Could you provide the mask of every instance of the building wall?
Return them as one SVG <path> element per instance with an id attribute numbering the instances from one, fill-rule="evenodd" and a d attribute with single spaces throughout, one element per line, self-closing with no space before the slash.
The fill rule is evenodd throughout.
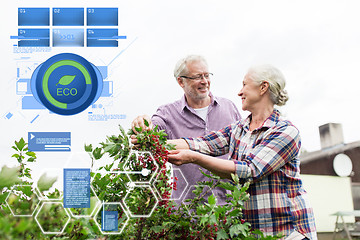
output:
<path id="1" fill-rule="evenodd" d="M 327 155 L 323 154 L 322 153 L 322 157 L 311 159 L 307 158 L 307 162 L 300 162 L 300 170 L 301 174 L 322 175 L 333 176 L 337 176 L 333 168 L 333 161 L 335 156 L 340 153 L 344 153 L 351 158 L 353 167 L 353 172 L 350 177 L 352 185 L 352 194 L 354 206 L 354 209 L 360 210 L 360 147 L 356 147 L 349 149 L 343 149 L 343 147 L 339 147 L 339 151 L 333 151 Z"/>
<path id="2" fill-rule="evenodd" d="M 342 151 L 340 147 L 339 151 L 333 151 L 329 154 L 317 159 L 312 159 L 305 162 L 300 162 L 300 170 L 302 174 L 311 174 L 322 175 L 337 176 L 333 168 L 333 160 L 336 155 L 340 153 L 344 153 L 351 158 L 353 166 L 353 174 L 351 177 L 352 182 L 360 183 L 360 146 L 355 148 L 349 149 Z"/>
<path id="3" fill-rule="evenodd" d="M 316 175 L 307 175 L 303 174 L 302 177 L 304 187 L 308 194 L 306 199 L 309 200 L 314 212 L 316 227 L 318 232 L 330 232 L 334 231 L 336 220 L 336 216 L 332 214 L 341 211 L 351 211 L 354 209 L 353 205 L 351 189 L 351 180 L 347 177 L 326 176 Z M 346 222 L 354 222 L 355 220 L 353 216 L 344 217 Z"/>

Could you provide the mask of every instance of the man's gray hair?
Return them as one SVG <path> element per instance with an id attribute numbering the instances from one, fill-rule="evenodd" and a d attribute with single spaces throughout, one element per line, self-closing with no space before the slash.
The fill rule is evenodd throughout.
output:
<path id="1" fill-rule="evenodd" d="M 193 62 L 202 62 L 207 66 L 208 66 L 207 62 L 203 56 L 199 55 L 189 55 L 184 58 L 180 59 L 175 66 L 174 72 L 174 76 L 176 79 L 180 76 L 185 76 L 189 73 L 187 68 L 187 64 Z"/>

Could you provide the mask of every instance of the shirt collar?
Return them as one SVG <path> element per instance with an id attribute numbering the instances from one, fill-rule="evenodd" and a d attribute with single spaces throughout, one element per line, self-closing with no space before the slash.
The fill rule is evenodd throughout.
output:
<path id="1" fill-rule="evenodd" d="M 186 109 L 184 108 L 191 109 L 191 108 L 188 104 L 186 100 L 186 98 L 185 93 L 181 99 L 181 108 L 183 112 Z M 220 104 L 217 97 L 212 95 L 211 91 L 210 93 L 209 91 L 209 95 L 211 99 L 210 105 L 208 106 L 212 106 L 215 105 Z"/>
<path id="2" fill-rule="evenodd" d="M 274 109 L 272 113 L 263 123 L 260 127 L 254 130 L 259 130 L 262 128 L 270 128 L 274 127 L 279 120 L 280 116 L 280 114 L 279 110 L 275 109 Z M 250 128 L 250 120 L 252 116 L 252 114 L 251 114 L 245 119 L 244 120 L 244 125 L 243 125 L 246 130 L 249 130 Z"/>

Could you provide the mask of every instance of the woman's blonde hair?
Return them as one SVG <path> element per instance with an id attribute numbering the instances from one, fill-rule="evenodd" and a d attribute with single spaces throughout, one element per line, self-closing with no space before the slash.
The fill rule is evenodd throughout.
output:
<path id="1" fill-rule="evenodd" d="M 281 106 L 285 105 L 288 99 L 289 99 L 287 91 L 284 89 L 286 84 L 285 78 L 281 72 L 276 68 L 271 65 L 267 64 L 263 64 L 265 65 L 260 65 L 254 66 L 249 68 L 248 73 L 249 78 L 260 85 L 260 84 L 264 82 L 269 82 L 270 97 L 272 101 L 275 105 Z"/>

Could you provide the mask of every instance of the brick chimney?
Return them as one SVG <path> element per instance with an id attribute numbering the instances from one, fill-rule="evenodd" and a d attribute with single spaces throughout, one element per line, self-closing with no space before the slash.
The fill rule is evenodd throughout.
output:
<path id="1" fill-rule="evenodd" d="M 336 145 L 343 144 L 344 142 L 343 134 L 342 125 L 338 123 L 328 123 L 323 125 L 319 126 L 320 139 L 321 145 L 321 149 L 323 149 L 331 147 Z"/>

